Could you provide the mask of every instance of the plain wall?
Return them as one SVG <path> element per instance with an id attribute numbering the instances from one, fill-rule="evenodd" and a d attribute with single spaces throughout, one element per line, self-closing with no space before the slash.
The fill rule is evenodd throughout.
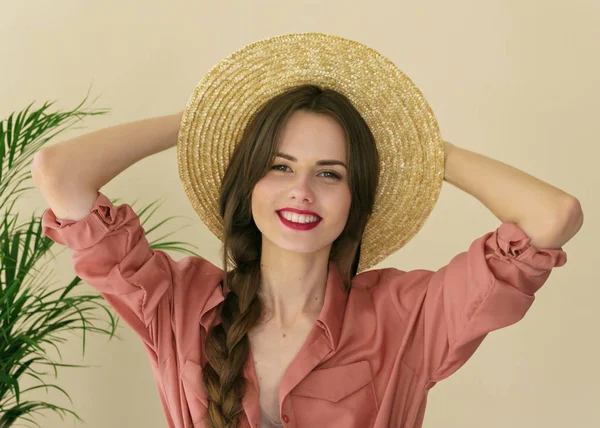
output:
<path id="1" fill-rule="evenodd" d="M 69 110 L 79 104 L 92 84 L 90 99 L 101 96 L 92 107 L 113 109 L 110 114 L 89 118 L 79 128 L 60 135 L 53 143 L 112 125 L 182 111 L 196 84 L 217 61 L 248 44 L 278 34 L 312 31 L 330 33 L 362 42 L 390 58 L 417 84 L 435 112 L 444 140 L 508 163 L 579 198 L 586 218 L 581 231 L 563 247 L 569 257 L 566 266 L 555 269 L 522 322 L 490 334 L 465 366 L 430 391 L 424 427 L 499 428 L 509 427 L 588 428 L 600 426 L 599 280 L 594 272 L 600 258 L 594 243 L 598 240 L 600 99 L 600 4 L 597 0 L 413 1 L 193 1 L 0 1 L 1 59 L 0 68 L 0 117 L 4 119 L 35 101 L 38 108 L 47 100 L 56 100 L 55 109 Z M 83 359 L 81 336 L 69 335 L 69 342 L 60 346 L 64 363 L 92 365 L 88 368 L 60 368 L 57 380 L 48 375 L 45 382 L 58 384 L 72 396 L 72 404 L 56 390 L 31 392 L 27 398 L 48 401 L 75 410 L 86 422 L 85 426 L 69 417 L 64 421 L 51 411 L 34 417 L 42 427 L 167 427 L 148 360 L 139 340 L 123 322 L 118 334 L 124 339 L 107 342 L 106 336 L 87 335 L 87 352 Z M 499 220 L 476 199 L 445 182 L 438 203 L 422 230 L 409 244 L 376 267 L 439 269 L 479 237 L 499 226 Z M 144 205 L 159 198 L 167 198 L 152 223 L 176 214 L 188 217 L 170 223 L 170 231 L 190 225 L 172 235 L 173 239 L 194 243 L 205 258 L 220 266 L 220 243 L 196 216 L 179 182 L 175 148 L 140 161 L 100 190 L 109 197 Z M 52 264 L 57 274 L 50 287 L 64 286 L 74 276 L 68 248 Z M 35 189 L 19 205 L 21 219 L 48 207 Z M 185 255 L 172 252 L 176 260 Z"/>

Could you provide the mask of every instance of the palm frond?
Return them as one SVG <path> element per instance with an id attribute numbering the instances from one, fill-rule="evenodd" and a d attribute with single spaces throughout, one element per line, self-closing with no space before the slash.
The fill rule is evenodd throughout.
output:
<path id="1" fill-rule="evenodd" d="M 22 223 L 18 223 L 18 213 L 13 213 L 14 204 L 24 193 L 36 187 L 23 187 L 31 178 L 30 169 L 34 154 L 56 136 L 88 117 L 108 113 L 108 109 L 87 110 L 82 107 L 89 95 L 89 90 L 82 103 L 70 111 L 49 111 L 54 102 L 46 102 L 39 109 L 32 109 L 33 103 L 20 112 L 15 112 L 0 122 L 0 253 L 0 428 L 9 428 L 18 421 L 26 421 L 39 426 L 31 415 L 51 410 L 63 417 L 68 414 L 84 422 L 75 412 L 49 403 L 38 401 L 23 401 L 23 395 L 38 389 L 56 389 L 71 399 L 67 392 L 57 385 L 46 383 L 45 378 L 51 374 L 42 369 L 49 367 L 56 379 L 59 367 L 71 368 L 88 367 L 83 365 L 64 364 L 52 360 L 48 354 L 49 347 L 56 350 L 61 361 L 60 345 L 66 341 L 64 333 L 82 331 L 82 356 L 86 355 L 86 333 L 97 333 L 121 339 L 116 333 L 120 319 L 99 293 L 87 294 L 81 290 L 82 280 L 76 276 L 65 286 L 53 289 L 52 272 L 48 272 L 47 266 L 50 261 L 57 261 L 53 250 L 54 242 L 43 234 L 40 216 L 33 215 Z M 136 211 L 147 236 L 160 230 L 169 221 L 182 216 L 169 217 L 150 227 L 145 226 L 161 205 L 156 200 Z M 187 248 L 192 244 L 165 240 L 173 231 L 148 242 L 153 250 L 171 251 L 200 256 Z M 26 378 L 36 379 L 37 384 L 26 389 L 20 389 L 20 382 Z M 99 308 L 106 313 L 106 317 L 96 317 Z M 106 328 L 96 322 L 107 323 Z M 118 198 L 110 201 L 117 205 Z"/>

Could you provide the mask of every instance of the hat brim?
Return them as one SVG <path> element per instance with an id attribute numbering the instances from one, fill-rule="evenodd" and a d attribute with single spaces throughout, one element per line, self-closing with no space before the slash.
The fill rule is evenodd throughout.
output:
<path id="1" fill-rule="evenodd" d="M 180 180 L 193 207 L 209 230 L 222 241 L 223 225 L 218 208 L 218 197 L 225 170 L 234 148 L 251 118 L 267 100 L 298 85 L 311 84 L 338 91 L 350 100 L 369 126 L 375 138 L 380 157 L 380 175 L 374 210 L 366 226 L 362 241 L 358 273 L 373 266 L 401 248 L 421 229 L 438 200 L 444 178 L 444 148 L 438 125 L 432 110 L 419 89 L 394 63 L 376 51 L 358 42 L 336 36 L 319 33 L 295 33 L 273 37 L 250 44 L 221 60 L 201 80 L 190 97 L 183 114 L 177 144 L 177 157 Z"/>

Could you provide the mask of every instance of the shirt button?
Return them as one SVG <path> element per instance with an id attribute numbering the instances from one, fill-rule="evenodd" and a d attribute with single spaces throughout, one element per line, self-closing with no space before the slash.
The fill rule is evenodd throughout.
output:
<path id="1" fill-rule="evenodd" d="M 282 418 L 285 423 L 289 423 L 290 419 L 289 419 L 288 415 L 283 415 L 283 417 Z"/>

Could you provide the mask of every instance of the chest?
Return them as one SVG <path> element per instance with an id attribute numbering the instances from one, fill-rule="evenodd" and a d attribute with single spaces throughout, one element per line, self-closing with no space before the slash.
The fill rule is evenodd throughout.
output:
<path id="1" fill-rule="evenodd" d="M 276 326 L 267 324 L 254 331 L 249 333 L 249 337 L 259 389 L 261 412 L 261 428 L 276 426 L 282 426 L 279 409 L 278 387 L 288 367 L 300 350 L 312 328 L 311 324 L 286 332 L 282 331 Z"/>

